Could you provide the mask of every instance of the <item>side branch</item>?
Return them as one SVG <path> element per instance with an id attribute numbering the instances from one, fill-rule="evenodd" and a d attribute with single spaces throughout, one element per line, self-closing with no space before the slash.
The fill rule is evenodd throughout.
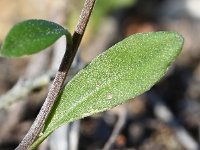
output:
<path id="1" fill-rule="evenodd" d="M 29 149 L 32 144 L 37 138 L 42 130 L 42 129 L 47 118 L 52 109 L 53 106 L 57 98 L 65 80 L 69 69 L 73 61 L 82 38 L 88 22 L 92 11 L 94 6 L 95 0 L 86 0 L 82 11 L 76 28 L 72 39 L 74 44 L 70 45 L 69 46 L 69 41 L 67 47 L 67 48 L 65 53 L 58 71 L 49 91 L 44 103 L 36 119 L 28 132 L 24 138 L 16 149 L 17 150 L 25 150 Z"/>

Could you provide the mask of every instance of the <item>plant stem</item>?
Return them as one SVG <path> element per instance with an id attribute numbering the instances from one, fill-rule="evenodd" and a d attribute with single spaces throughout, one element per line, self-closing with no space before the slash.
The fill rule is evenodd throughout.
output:
<path id="1" fill-rule="evenodd" d="M 30 129 L 16 149 L 17 150 L 25 150 L 29 149 L 32 144 L 37 138 L 42 130 L 42 129 L 47 118 L 62 88 L 67 75 L 69 69 L 73 61 L 83 36 L 92 11 L 96 0 L 86 0 L 80 16 L 79 20 L 72 38 L 72 42 L 74 44 L 70 44 L 71 42 L 67 41 L 67 47 L 58 71 L 52 84 L 46 98 L 44 103 L 39 113 Z"/>

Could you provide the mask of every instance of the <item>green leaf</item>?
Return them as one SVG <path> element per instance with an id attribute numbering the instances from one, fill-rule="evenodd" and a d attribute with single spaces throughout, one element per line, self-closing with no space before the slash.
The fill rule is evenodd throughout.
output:
<path id="1" fill-rule="evenodd" d="M 68 39 L 67 38 L 68 42 L 71 42 L 71 37 L 70 33 L 61 26 L 55 23 L 43 20 L 29 20 L 18 23 L 14 26 L 10 31 L 5 39 L 2 46 L 0 50 L 0 54 L 1 56 L 12 57 L 17 57 L 25 55 L 30 55 L 38 52 L 50 46 L 51 45 L 59 38 L 63 35 L 66 35 Z"/>
<path id="2" fill-rule="evenodd" d="M 99 56 L 94 60 L 84 69 L 77 74 L 66 86 L 58 99 L 54 108 L 47 120 L 44 129 L 42 133 L 32 146 L 33 147 L 37 146 L 40 143 L 51 133 L 60 126 L 66 123 L 109 109 L 125 102 L 129 99 L 141 94 L 151 88 L 165 73 L 170 64 L 173 62 L 182 49 L 183 41 L 182 36 L 177 33 L 171 32 L 157 32 L 153 33 L 136 34 L 129 37 L 115 45 Z"/>

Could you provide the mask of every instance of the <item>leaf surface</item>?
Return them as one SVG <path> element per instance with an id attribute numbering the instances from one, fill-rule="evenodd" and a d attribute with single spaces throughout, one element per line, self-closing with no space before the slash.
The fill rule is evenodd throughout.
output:
<path id="1" fill-rule="evenodd" d="M 60 126 L 66 123 L 109 109 L 125 102 L 129 99 L 139 95 L 148 90 L 164 75 L 170 65 L 175 59 L 182 49 L 183 41 L 182 36 L 177 33 L 171 32 L 153 32 L 151 33 L 136 34 L 127 38 L 110 48 L 91 62 L 86 68 L 81 71 L 67 84 L 57 100 L 55 107 L 49 116 L 42 133 L 40 136 L 32 146 L 33 147 L 37 146 L 40 143 L 51 133 Z"/>
<path id="2" fill-rule="evenodd" d="M 10 31 L 6 37 L 0 50 L 0 55 L 6 57 L 17 57 L 25 55 L 30 55 L 38 52 L 48 47 L 54 43 L 57 39 L 64 35 L 66 35 L 71 41 L 70 37 L 70 33 L 61 26 L 55 23 L 49 21 L 32 19 L 33 20 L 27 20 L 19 23 L 14 26 Z"/>

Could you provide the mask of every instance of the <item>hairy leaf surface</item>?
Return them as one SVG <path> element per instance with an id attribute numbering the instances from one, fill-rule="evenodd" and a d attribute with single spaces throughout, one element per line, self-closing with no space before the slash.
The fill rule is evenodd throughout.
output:
<path id="1" fill-rule="evenodd" d="M 32 146 L 34 147 L 44 140 L 49 134 L 62 125 L 81 118 L 109 109 L 125 102 L 129 99 L 141 94 L 150 89 L 165 73 L 170 65 L 175 59 L 180 52 L 183 44 L 183 37 L 177 33 L 171 32 L 153 32 L 151 33 L 135 34 L 118 43 L 96 58 L 84 69 L 77 74 L 66 86 L 60 95 L 53 110 L 47 120 L 43 131 L 39 138 Z"/>
<path id="2" fill-rule="evenodd" d="M 10 57 L 17 57 L 25 55 L 30 55 L 38 52 L 50 46 L 51 45 L 59 38 L 63 35 L 66 35 L 70 40 L 70 33 L 61 26 L 55 23 L 49 21 L 32 19 L 33 20 L 27 20 L 19 23 L 14 26 L 10 31 L 6 37 L 0 50 L 0 54 L 1 56 Z"/>

